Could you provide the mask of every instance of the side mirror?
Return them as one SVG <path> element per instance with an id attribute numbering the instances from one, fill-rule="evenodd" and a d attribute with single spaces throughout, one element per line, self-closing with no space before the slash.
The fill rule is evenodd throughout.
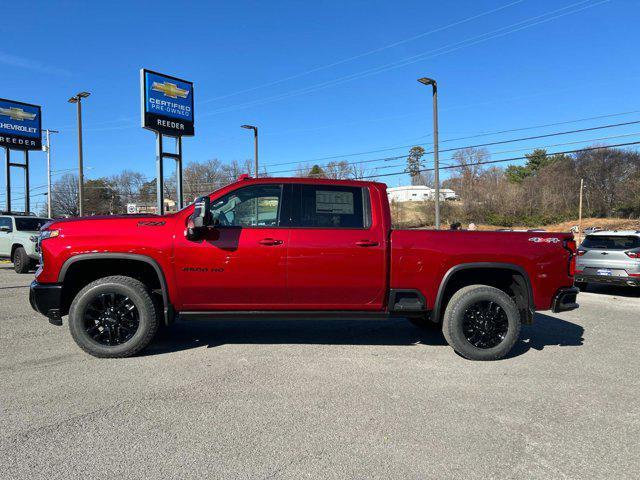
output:
<path id="1" fill-rule="evenodd" d="M 188 220 L 187 231 L 187 238 L 192 239 L 196 239 L 209 227 L 213 225 L 211 212 L 210 209 L 210 200 L 208 196 L 197 197 L 194 203 L 194 211 Z"/>
<path id="2" fill-rule="evenodd" d="M 0 232 L 9 233 L 11 230 L 12 229 L 8 226 L 0 226 Z"/>

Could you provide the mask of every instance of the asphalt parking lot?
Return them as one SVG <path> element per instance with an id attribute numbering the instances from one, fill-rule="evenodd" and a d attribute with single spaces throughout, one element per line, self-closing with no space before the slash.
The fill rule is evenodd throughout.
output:
<path id="1" fill-rule="evenodd" d="M 98 360 L 83 353 L 72 341 L 67 326 L 55 327 L 30 309 L 27 296 L 32 275 L 16 275 L 7 264 L 0 264 L 0 470 L 2 478 L 224 478 L 542 478 L 637 478 L 640 467 L 640 367 L 640 291 L 605 288 L 579 295 L 580 310 L 563 314 L 539 314 L 533 327 L 526 327 L 512 356 L 499 362 L 466 362 L 445 345 L 441 334 L 421 331 L 404 320 L 372 321 L 230 321 L 177 323 L 139 357 L 119 360 Z"/>

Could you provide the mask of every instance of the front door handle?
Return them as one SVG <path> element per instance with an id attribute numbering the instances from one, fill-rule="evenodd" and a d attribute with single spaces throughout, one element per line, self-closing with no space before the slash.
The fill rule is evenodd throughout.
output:
<path id="1" fill-rule="evenodd" d="M 279 245 L 283 243 L 283 242 L 284 241 L 271 238 L 265 238 L 263 239 L 258 242 L 259 244 L 267 246 L 272 246 Z"/>
<path id="2" fill-rule="evenodd" d="M 360 240 L 362 241 L 358 241 L 354 244 L 357 246 L 364 247 L 369 247 L 378 246 L 379 244 L 378 242 L 369 240 Z"/>

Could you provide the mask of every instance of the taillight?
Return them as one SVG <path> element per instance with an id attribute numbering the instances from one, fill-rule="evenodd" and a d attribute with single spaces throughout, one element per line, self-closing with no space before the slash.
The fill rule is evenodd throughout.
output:
<path id="1" fill-rule="evenodd" d="M 576 253 L 578 255 L 576 256 L 581 256 L 585 254 L 586 252 L 586 250 L 584 250 L 578 249 Z"/>
<path id="2" fill-rule="evenodd" d="M 576 263 L 576 255 L 577 245 L 575 239 L 565 240 L 563 244 L 564 248 L 569 251 L 569 259 L 568 272 L 571 277 L 575 275 Z"/>
<path id="3" fill-rule="evenodd" d="M 631 258 L 636 259 L 640 258 L 640 252 L 632 252 L 628 251 L 624 253 Z"/>

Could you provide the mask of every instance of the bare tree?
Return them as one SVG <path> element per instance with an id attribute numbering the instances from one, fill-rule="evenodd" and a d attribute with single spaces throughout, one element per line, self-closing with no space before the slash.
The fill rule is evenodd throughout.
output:
<path id="1" fill-rule="evenodd" d="M 350 165 L 350 177 L 356 180 L 375 180 L 375 176 L 378 170 L 374 169 L 367 169 L 362 162 L 357 164 Z"/>
<path id="2" fill-rule="evenodd" d="M 118 174 L 110 176 L 107 180 L 117 194 L 122 204 L 139 202 L 140 194 L 142 187 L 145 182 L 145 178 L 141 173 L 130 170 L 125 170 Z"/>
<path id="3" fill-rule="evenodd" d="M 324 170 L 327 178 L 338 179 L 345 179 L 349 178 L 351 174 L 351 170 L 350 166 L 348 162 L 343 160 L 338 162 L 336 161 L 330 162 L 325 166 Z"/>
<path id="4" fill-rule="evenodd" d="M 79 215 L 78 200 L 78 177 L 74 174 L 66 174 L 52 184 L 52 213 L 54 217 L 66 217 Z"/>
<path id="5" fill-rule="evenodd" d="M 212 159 L 201 163 L 197 163 L 193 162 L 188 164 L 183 173 L 184 191 L 185 199 L 190 200 L 198 196 L 209 193 L 221 187 L 226 183 L 226 174 L 223 165 L 216 159 Z"/>

